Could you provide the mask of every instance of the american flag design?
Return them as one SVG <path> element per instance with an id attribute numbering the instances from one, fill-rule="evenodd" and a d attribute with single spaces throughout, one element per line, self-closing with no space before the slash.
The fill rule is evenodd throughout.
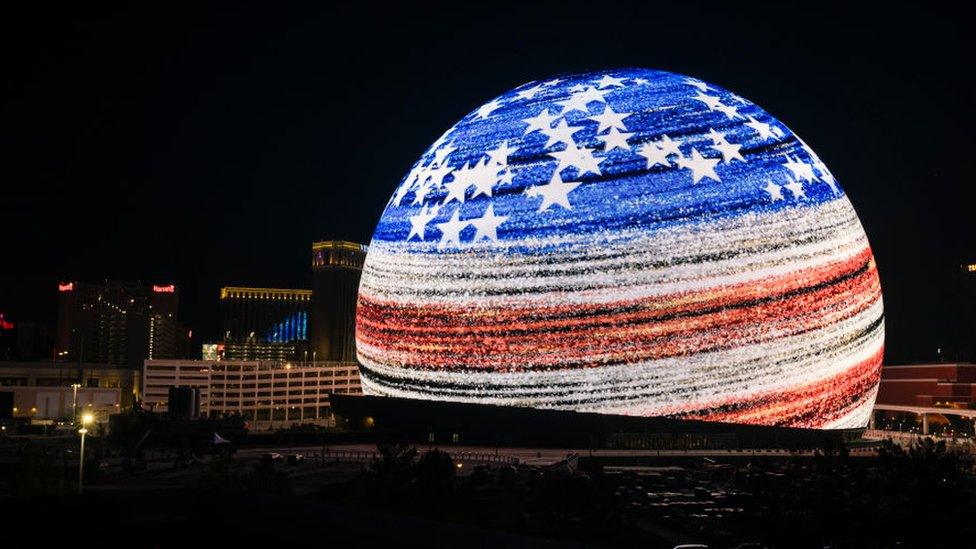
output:
<path id="1" fill-rule="evenodd" d="M 878 388 L 884 337 L 882 296 L 874 258 L 855 210 L 825 165 L 797 135 L 756 105 L 720 87 L 677 74 L 647 69 L 623 69 L 568 75 L 526 84 L 495 98 L 464 117 L 429 147 L 395 190 L 375 230 L 363 270 L 357 313 L 357 344 L 364 392 L 374 395 L 796 427 L 845 428 L 866 426 Z"/>

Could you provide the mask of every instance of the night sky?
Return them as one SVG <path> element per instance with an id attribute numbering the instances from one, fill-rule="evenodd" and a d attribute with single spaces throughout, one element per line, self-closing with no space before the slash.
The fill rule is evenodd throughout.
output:
<path id="1" fill-rule="evenodd" d="M 457 119 L 498 94 L 521 83 L 561 73 L 619 66 L 658 68 L 691 75 L 725 87 L 757 103 L 800 135 L 830 167 L 859 213 L 879 264 L 887 316 L 887 363 L 932 359 L 939 345 L 950 351 L 961 261 L 976 257 L 973 205 L 973 42 L 968 20 L 933 2 L 907 10 L 807 3 L 806 7 L 753 3 L 641 2 L 631 6 L 591 2 L 541 4 L 529 10 L 502 4 L 447 4 L 392 12 L 378 5 L 324 6 L 268 12 L 271 2 L 231 8 L 153 9 L 32 4 L 0 16 L 4 58 L 0 91 L 0 219 L 4 235 L 0 263 L 0 310 L 13 320 L 55 322 L 56 282 L 66 279 L 96 281 L 106 278 L 180 284 L 182 316 L 200 342 L 217 334 L 218 288 L 223 285 L 307 286 L 311 241 L 336 238 L 367 242 L 385 203 L 414 160 Z"/>

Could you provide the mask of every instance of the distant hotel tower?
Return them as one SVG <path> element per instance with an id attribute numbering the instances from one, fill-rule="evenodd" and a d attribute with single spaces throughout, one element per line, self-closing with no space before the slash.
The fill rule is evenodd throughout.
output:
<path id="1" fill-rule="evenodd" d="M 355 317 L 359 283 L 367 249 L 364 245 L 343 241 L 325 241 L 312 243 L 312 258 L 313 284 L 310 324 L 310 346 L 316 360 L 356 362 L 355 327 Z"/>
<path id="2" fill-rule="evenodd" d="M 976 261 L 962 263 L 960 271 L 961 293 L 960 298 L 961 316 L 958 336 L 960 350 L 958 358 L 963 361 L 976 362 Z"/>
<path id="3" fill-rule="evenodd" d="M 308 336 L 308 321 L 312 292 L 306 289 L 286 289 L 243 287 L 225 287 L 220 289 L 220 304 L 222 320 L 222 331 L 221 338 L 223 346 L 222 357 L 229 360 L 296 360 L 304 349 Z"/>
<path id="4" fill-rule="evenodd" d="M 69 361 L 108 364 L 140 369 L 144 359 L 171 359 L 185 357 L 189 347 L 189 333 L 177 319 L 179 292 L 175 285 L 150 285 L 139 283 L 112 281 L 98 284 L 70 281 L 59 284 L 58 322 L 55 351 L 60 358 Z"/>

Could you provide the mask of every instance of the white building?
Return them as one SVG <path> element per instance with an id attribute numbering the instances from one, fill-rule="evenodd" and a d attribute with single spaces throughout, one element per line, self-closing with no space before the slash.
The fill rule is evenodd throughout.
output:
<path id="1" fill-rule="evenodd" d="M 358 366 L 355 362 L 298 362 L 179 360 L 145 360 L 143 374 L 143 405 L 158 411 L 166 411 L 169 388 L 179 386 L 200 388 L 200 413 L 211 418 L 238 413 L 251 423 L 251 428 L 256 430 L 284 427 L 297 423 L 313 423 L 330 426 L 333 421 L 328 398 L 329 393 L 350 394 L 362 394 Z"/>

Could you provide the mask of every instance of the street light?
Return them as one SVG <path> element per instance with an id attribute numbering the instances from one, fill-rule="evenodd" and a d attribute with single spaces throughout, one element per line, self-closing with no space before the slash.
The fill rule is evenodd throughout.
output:
<path id="1" fill-rule="evenodd" d="M 71 386 L 73 390 L 73 405 L 72 422 L 77 421 L 77 392 L 80 387 L 80 383 L 73 383 Z"/>
<path id="2" fill-rule="evenodd" d="M 92 413 L 87 412 L 82 415 L 81 421 L 83 426 L 78 431 L 81 436 L 80 447 L 79 467 L 78 488 L 78 494 L 82 494 L 83 480 L 84 456 L 85 441 L 85 437 L 88 431 L 87 426 L 93 422 L 94 417 Z"/>

